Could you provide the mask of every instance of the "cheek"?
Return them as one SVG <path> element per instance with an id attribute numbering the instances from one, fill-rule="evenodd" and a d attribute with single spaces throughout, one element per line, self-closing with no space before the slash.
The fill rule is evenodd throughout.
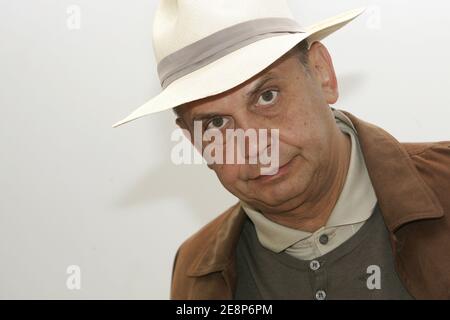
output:
<path id="1" fill-rule="evenodd" d="M 230 190 L 234 189 L 234 186 L 238 183 L 239 179 L 239 165 L 230 165 L 224 164 L 226 165 L 214 165 L 211 167 L 215 172 L 218 178 L 222 184 L 226 189 Z"/>
<path id="2" fill-rule="evenodd" d="M 286 153 L 285 156 L 289 156 L 289 154 L 301 154 L 302 157 L 309 162 L 314 163 L 320 161 L 324 157 L 324 153 L 329 148 L 327 135 L 325 130 L 312 118 L 303 118 L 292 118 L 288 120 L 280 131 L 280 154 Z"/>
<path id="3" fill-rule="evenodd" d="M 291 118 L 284 123 L 279 132 L 280 134 L 280 145 L 283 144 L 293 147 L 296 147 L 302 149 L 306 148 L 311 145 L 317 144 L 317 134 L 314 130 L 314 126 L 307 120 L 299 118 Z"/>

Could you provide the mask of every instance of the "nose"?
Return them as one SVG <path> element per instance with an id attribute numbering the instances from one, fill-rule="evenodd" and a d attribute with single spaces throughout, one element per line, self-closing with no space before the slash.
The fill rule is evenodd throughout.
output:
<path id="1" fill-rule="evenodd" d="M 260 153 L 265 151 L 268 146 L 267 131 L 266 129 L 261 128 L 255 124 L 250 122 L 246 122 L 245 125 L 238 126 L 243 132 L 244 139 L 239 139 L 239 151 L 238 151 L 248 164 L 258 164 L 260 156 Z M 266 133 L 266 135 L 263 134 Z"/>
<path id="2" fill-rule="evenodd" d="M 245 136 L 245 159 L 249 162 L 247 163 L 255 164 L 257 163 L 259 154 L 259 150 L 258 131 L 255 129 L 249 129 L 255 131 L 255 135 Z"/>
<path id="3" fill-rule="evenodd" d="M 261 155 L 268 151 L 271 143 L 269 131 L 264 120 L 249 112 L 243 111 L 234 115 L 233 129 L 236 130 L 241 131 L 239 135 L 235 130 L 236 137 L 240 137 L 237 142 L 237 150 L 235 149 L 238 155 L 238 159 L 241 161 L 245 161 L 246 164 L 255 165 L 261 165 Z"/>

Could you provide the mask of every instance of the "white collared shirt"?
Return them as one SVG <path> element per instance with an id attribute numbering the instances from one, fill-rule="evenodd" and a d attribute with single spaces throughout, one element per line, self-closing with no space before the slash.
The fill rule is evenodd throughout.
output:
<path id="1" fill-rule="evenodd" d="M 343 189 L 327 222 L 324 226 L 312 233 L 290 228 L 271 221 L 244 201 L 240 201 L 244 210 L 255 226 L 258 239 L 265 248 L 277 253 L 284 252 L 302 260 L 310 260 L 315 259 L 333 250 L 354 235 L 371 215 L 376 204 L 377 200 L 364 160 L 359 144 L 356 130 L 348 117 L 338 110 L 333 110 L 336 122 L 340 130 L 351 136 L 351 154 L 349 167 Z"/>

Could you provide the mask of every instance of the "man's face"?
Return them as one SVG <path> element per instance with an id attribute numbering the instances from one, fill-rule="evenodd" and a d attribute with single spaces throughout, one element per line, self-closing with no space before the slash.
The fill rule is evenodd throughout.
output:
<path id="1" fill-rule="evenodd" d="M 202 118 L 204 129 L 213 128 L 256 129 L 279 130 L 279 172 L 274 175 L 261 175 L 262 163 L 252 164 L 228 164 L 212 164 L 208 166 L 214 170 L 224 187 L 238 198 L 261 210 L 276 212 L 291 210 L 300 204 L 308 194 L 316 194 L 324 177 L 330 169 L 330 162 L 333 158 L 334 145 L 337 128 L 328 104 L 333 103 L 337 100 L 337 85 L 332 63 L 327 51 L 323 45 L 317 42 L 312 45 L 308 55 L 308 70 L 300 62 L 297 54 L 289 54 L 280 59 L 268 68 L 248 81 L 224 93 L 193 102 L 179 107 L 180 118 L 176 121 L 178 125 L 190 131 L 193 138 L 193 121 L 198 118 Z M 250 150 L 246 147 L 246 160 L 250 155 Z M 205 118 L 205 114 L 211 115 Z"/>

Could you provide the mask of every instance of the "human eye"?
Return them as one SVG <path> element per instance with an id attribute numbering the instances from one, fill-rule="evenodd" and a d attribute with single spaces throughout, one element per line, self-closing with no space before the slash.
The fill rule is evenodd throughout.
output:
<path id="1" fill-rule="evenodd" d="M 205 125 L 205 130 L 219 130 L 223 129 L 229 122 L 231 120 L 226 117 L 218 116 L 217 116 L 209 120 Z"/>
<path id="2" fill-rule="evenodd" d="M 260 95 L 258 101 L 257 100 L 257 105 L 265 106 L 274 104 L 278 97 L 279 92 L 276 90 L 266 90 Z"/>

